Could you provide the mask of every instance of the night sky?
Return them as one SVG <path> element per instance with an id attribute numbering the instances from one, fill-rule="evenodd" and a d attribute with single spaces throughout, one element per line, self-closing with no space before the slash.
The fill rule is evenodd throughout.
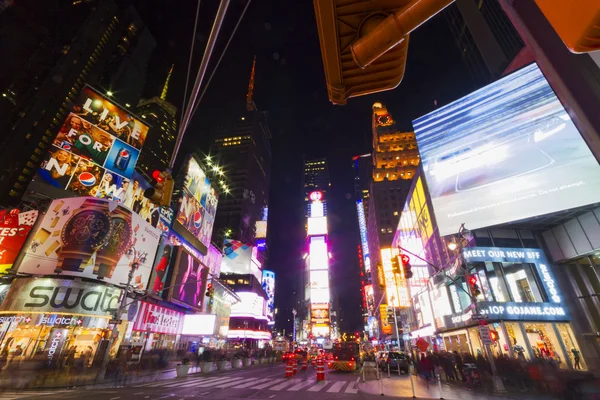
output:
<path id="1" fill-rule="evenodd" d="M 253 0 L 186 134 L 182 148 L 208 149 L 210 129 L 221 120 L 228 121 L 241 116 L 245 110 L 245 97 L 253 56 L 257 56 L 255 101 L 259 109 L 269 111 L 273 138 L 271 143 L 273 156 L 269 208 L 269 260 L 266 267 L 277 273 L 276 306 L 279 310 L 278 329 L 291 330 L 292 283 L 300 273 L 305 242 L 301 181 L 303 157 L 327 157 L 332 185 L 328 201 L 330 240 L 334 263 L 331 268 L 333 286 L 338 293 L 341 306 L 341 330 L 353 331 L 361 329 L 360 294 L 357 249 L 359 238 L 353 191 L 352 156 L 371 152 L 371 105 L 376 101 L 383 102 L 396 120 L 401 130 L 412 130 L 412 120 L 470 92 L 474 87 L 443 15 L 437 15 L 411 35 L 407 68 L 404 80 L 396 90 L 350 100 L 346 106 L 334 106 L 328 100 L 312 1 Z M 146 97 L 157 95 L 171 63 L 176 64 L 167 100 L 181 108 L 196 5 L 196 1 L 154 0 L 132 0 L 158 42 L 149 71 Z M 200 60 L 218 4 L 217 0 L 202 0 L 200 21 L 195 41 L 192 80 Z M 225 45 L 245 5 L 247 0 L 232 0 L 209 73 Z"/>

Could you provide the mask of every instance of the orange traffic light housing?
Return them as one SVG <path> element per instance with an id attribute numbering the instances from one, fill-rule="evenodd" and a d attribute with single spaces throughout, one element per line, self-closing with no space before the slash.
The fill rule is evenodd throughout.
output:
<path id="1" fill-rule="evenodd" d="M 409 34 L 415 29 L 455 0 L 314 0 L 315 10 L 329 98 L 334 104 L 345 104 L 348 98 L 375 93 L 396 88 L 402 80 L 405 71 Z"/>
<path id="2" fill-rule="evenodd" d="M 600 2 L 597 0 L 579 0 L 575 1 L 557 0 L 535 0 L 537 5 L 559 36 L 569 50 L 574 53 L 585 53 L 600 50 Z"/>

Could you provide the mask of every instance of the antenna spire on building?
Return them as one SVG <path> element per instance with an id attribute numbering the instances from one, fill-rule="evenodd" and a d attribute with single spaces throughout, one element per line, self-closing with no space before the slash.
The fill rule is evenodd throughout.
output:
<path id="1" fill-rule="evenodd" d="M 255 76 L 256 56 L 254 56 L 248 89 L 247 98 L 247 109 L 248 111 L 252 111 L 256 108 L 255 107 L 253 99 L 254 86 Z"/>
<path id="2" fill-rule="evenodd" d="M 171 67 L 167 77 L 164 84 L 160 97 L 161 99 L 166 101 L 166 97 L 168 89 L 169 82 L 171 78 L 172 73 L 174 68 L 174 63 Z"/>

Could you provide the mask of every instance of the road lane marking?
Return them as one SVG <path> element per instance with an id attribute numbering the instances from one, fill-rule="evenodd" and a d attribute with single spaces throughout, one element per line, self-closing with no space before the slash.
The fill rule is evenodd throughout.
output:
<path id="1" fill-rule="evenodd" d="M 350 382 L 347 387 L 345 391 L 345 393 L 350 394 L 357 394 L 358 392 L 358 390 L 356 386 L 356 383 L 352 382 Z"/>
<path id="2" fill-rule="evenodd" d="M 227 382 L 223 382 L 216 385 L 216 387 L 223 388 L 231 387 L 246 382 L 244 383 L 249 383 L 256 382 L 256 378 L 242 378 L 242 379 L 235 381 Z"/>
<path id="3" fill-rule="evenodd" d="M 250 387 L 250 389 L 263 389 L 281 382 L 285 380 L 286 379 L 275 379 L 269 382 Z"/>
<path id="4" fill-rule="evenodd" d="M 277 391 L 281 390 L 287 386 L 297 384 L 303 381 L 299 379 L 292 379 L 294 380 L 289 380 L 279 384 L 273 387 L 269 388 L 269 390 L 273 390 Z"/>
<path id="5" fill-rule="evenodd" d="M 209 394 L 211 392 L 205 392 L 203 393 L 199 394 L 202 396 Z"/>
<path id="6" fill-rule="evenodd" d="M 273 398 L 277 396 L 276 395 L 273 395 L 269 396 L 269 398 Z"/>
<path id="7" fill-rule="evenodd" d="M 233 387 L 236 389 L 247 388 L 251 386 L 253 386 L 262 382 L 271 381 L 273 381 L 269 378 L 261 378 L 263 379 L 253 380 L 249 381 L 251 382 L 244 383 L 240 385 Z"/>
<path id="8" fill-rule="evenodd" d="M 119 397 L 115 397 L 108 399 L 111 400 L 116 400 L 120 399 L 120 395 Z"/>
<path id="9" fill-rule="evenodd" d="M 325 381 L 318 382 L 317 384 L 309 388 L 308 391 L 312 392 L 316 392 L 320 390 L 326 386 L 326 385 L 331 382 L 325 380 Z"/>
<path id="10" fill-rule="evenodd" d="M 311 381 L 305 381 L 298 384 L 286 390 L 291 391 L 297 391 L 304 387 L 314 384 L 314 381 L 310 380 Z"/>
<path id="11" fill-rule="evenodd" d="M 139 393 L 134 393 L 134 395 L 139 395 L 145 393 L 143 392 L 137 392 Z"/>
<path id="12" fill-rule="evenodd" d="M 233 383 L 237 384 L 246 379 L 247 378 L 234 378 L 232 379 L 228 378 L 224 378 L 224 379 L 207 383 L 201 383 L 196 386 L 201 387 L 208 387 L 215 386 L 220 387 L 220 385 L 225 384 L 225 381 L 229 381 L 230 379 L 231 383 Z"/>
<path id="13" fill-rule="evenodd" d="M 342 387 L 343 387 L 346 382 L 347 381 L 336 381 L 327 391 L 327 392 L 334 393 L 338 393 Z"/>

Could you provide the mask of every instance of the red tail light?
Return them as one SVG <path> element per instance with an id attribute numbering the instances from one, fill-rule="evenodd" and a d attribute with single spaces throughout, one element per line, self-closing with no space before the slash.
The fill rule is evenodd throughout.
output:
<path id="1" fill-rule="evenodd" d="M 336 355 L 335 360 L 338 360 L 338 356 L 337 357 Z"/>
<path id="2" fill-rule="evenodd" d="M 354 357 L 351 357 L 351 361 L 354 361 L 355 360 Z"/>

